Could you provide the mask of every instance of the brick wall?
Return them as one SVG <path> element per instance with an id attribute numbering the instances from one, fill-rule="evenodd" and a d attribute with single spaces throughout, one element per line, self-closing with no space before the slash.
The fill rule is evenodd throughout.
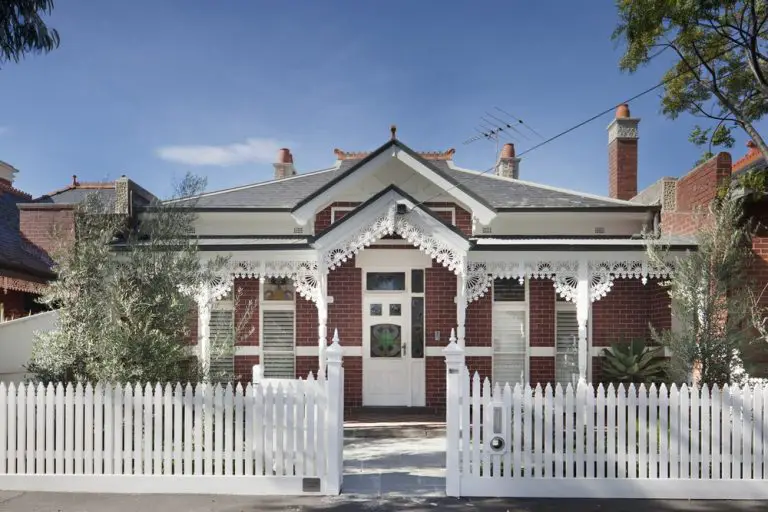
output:
<path id="1" fill-rule="evenodd" d="M 332 222 L 332 209 L 335 207 L 356 207 L 361 203 L 355 202 L 335 202 L 319 212 L 315 216 L 315 221 L 314 225 L 315 233 L 316 235 L 331 226 Z M 337 211 L 335 215 L 335 221 L 339 220 L 349 212 L 347 211 Z"/>
<path id="2" fill-rule="evenodd" d="M 637 195 L 638 146 L 638 139 L 621 139 L 617 138 L 610 143 L 608 149 L 609 179 L 609 196 L 618 199 L 628 200 Z"/>
<path id="3" fill-rule="evenodd" d="M 455 301 L 457 286 L 457 276 L 441 265 L 433 262 L 433 267 L 425 269 L 425 327 L 426 345 L 444 347 L 448 342 L 451 329 L 456 327 L 456 306 Z M 435 331 L 440 331 L 440 340 L 435 341 Z"/>
<path id="4" fill-rule="evenodd" d="M 295 302 L 295 328 L 296 346 L 307 346 L 318 347 L 318 320 L 317 307 L 313 302 L 296 295 Z M 328 334 L 332 334 L 331 330 Z"/>
<path id="5" fill-rule="evenodd" d="M 239 278 L 234 280 L 235 300 L 235 304 L 234 319 L 237 330 L 236 335 L 236 345 L 245 345 L 258 346 L 260 337 L 259 328 L 259 308 L 260 280 L 255 278 L 241 279 Z"/>
<path id="6" fill-rule="evenodd" d="M 240 383 L 244 386 L 251 382 L 253 373 L 252 367 L 257 364 L 259 364 L 259 356 L 250 356 L 236 355 L 234 358 L 234 365 L 235 381 Z"/>
<path id="7" fill-rule="evenodd" d="M 341 344 L 345 346 L 362 346 L 362 269 L 356 268 L 354 258 L 346 262 L 342 266 L 331 271 L 328 275 L 328 294 L 333 297 L 333 303 L 328 305 L 328 336 L 331 337 L 334 329 L 338 328 Z"/>
<path id="8" fill-rule="evenodd" d="M 676 192 L 675 209 L 671 211 L 663 211 L 661 218 L 661 228 L 664 233 L 671 234 L 694 234 L 700 226 L 702 221 L 701 216 L 698 211 L 706 208 L 715 197 L 721 184 L 731 176 L 731 157 L 729 153 L 722 152 L 693 169 L 677 181 L 675 187 Z"/>
<path id="9" fill-rule="evenodd" d="M 445 361 L 444 357 L 425 357 L 426 402 L 426 406 L 438 408 L 445 406 L 445 384 L 446 374 Z"/>
<path id="10" fill-rule="evenodd" d="M 433 213 L 444 220 L 451 225 L 455 216 L 455 221 L 454 225 L 464 234 L 467 236 L 472 236 L 472 214 L 460 206 L 449 202 L 436 202 L 434 203 L 425 203 L 425 206 L 432 208 L 453 208 L 455 212 L 453 217 L 450 212 L 444 211 L 434 211 Z"/>
<path id="11" fill-rule="evenodd" d="M 554 357 L 545 357 L 533 356 L 529 358 L 529 368 L 530 372 L 529 382 L 534 386 L 539 383 L 543 385 L 547 383 L 554 382 L 555 378 L 555 361 Z"/>
<path id="12" fill-rule="evenodd" d="M 650 320 L 647 289 L 639 279 L 616 279 L 607 296 L 592 304 L 592 346 L 608 346 L 618 341 L 636 338 L 648 338 L 648 324 Z"/>
<path id="13" fill-rule="evenodd" d="M 198 341 L 199 332 L 198 325 L 199 320 L 198 315 L 198 308 L 197 303 L 193 302 L 189 310 L 188 319 L 188 329 L 187 336 L 185 342 L 189 345 L 197 345 Z"/>
<path id="14" fill-rule="evenodd" d="M 49 254 L 63 241 L 70 240 L 74 232 L 74 211 L 71 206 L 63 206 L 59 208 L 55 208 L 30 205 L 24 205 L 20 208 L 20 230 L 23 237 Z"/>
<path id="15" fill-rule="evenodd" d="M 553 283 L 550 279 L 529 279 L 529 332 L 530 346 L 537 347 L 554 347 L 555 329 L 555 291 Z"/>
<path id="16" fill-rule="evenodd" d="M 489 293 L 480 299 L 469 304 L 466 311 L 465 324 L 465 340 L 466 346 L 473 346 L 492 347 L 492 321 L 493 299 L 492 294 Z"/>

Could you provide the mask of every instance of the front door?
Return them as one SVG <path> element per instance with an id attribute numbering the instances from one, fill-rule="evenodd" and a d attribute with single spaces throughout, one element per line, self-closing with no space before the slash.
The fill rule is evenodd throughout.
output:
<path id="1" fill-rule="evenodd" d="M 392 290 L 365 291 L 364 310 L 364 335 L 363 404 L 370 406 L 406 406 L 411 405 L 410 303 L 410 294 L 406 291 Z"/>

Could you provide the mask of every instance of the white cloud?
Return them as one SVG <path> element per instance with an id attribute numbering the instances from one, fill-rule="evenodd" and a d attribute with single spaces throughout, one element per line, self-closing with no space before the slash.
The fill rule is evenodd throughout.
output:
<path id="1" fill-rule="evenodd" d="M 217 146 L 211 145 L 169 146 L 159 148 L 156 152 L 158 156 L 164 160 L 191 165 L 202 166 L 216 166 L 223 167 L 249 163 L 258 163 L 273 162 L 279 149 L 286 145 L 272 138 L 250 138 L 244 142 Z"/>

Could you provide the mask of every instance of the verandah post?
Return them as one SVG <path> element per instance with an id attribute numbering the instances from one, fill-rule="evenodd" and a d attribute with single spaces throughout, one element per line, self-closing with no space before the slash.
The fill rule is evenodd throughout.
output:
<path id="1" fill-rule="evenodd" d="M 446 362 L 446 496 L 460 497 L 460 448 L 461 402 L 462 378 L 464 374 L 465 357 L 463 348 L 458 344 L 454 331 L 452 330 L 449 344 L 443 351 Z M 466 400 L 467 396 L 462 398 Z"/>
<path id="2" fill-rule="evenodd" d="M 582 257 L 578 263 L 578 267 L 576 297 L 576 303 L 578 330 L 578 356 L 579 384 L 586 384 L 587 366 L 589 359 L 587 339 L 587 323 L 589 315 L 590 304 L 589 287 L 590 279 L 588 261 Z"/>
<path id="3" fill-rule="evenodd" d="M 327 476 L 326 494 L 340 494 L 342 474 L 343 424 L 343 388 L 342 349 L 339 343 L 338 331 L 335 330 L 332 344 L 325 350 L 327 378 L 328 407 L 326 416 Z"/>

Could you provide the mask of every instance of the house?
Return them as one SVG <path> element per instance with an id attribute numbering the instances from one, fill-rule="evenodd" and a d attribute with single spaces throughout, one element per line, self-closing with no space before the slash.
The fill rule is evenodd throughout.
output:
<path id="1" fill-rule="evenodd" d="M 672 326 L 669 297 L 658 284 L 671 270 L 648 262 L 641 233 L 662 224 L 668 209 L 646 193 L 643 200 L 633 200 L 637 195 L 638 121 L 624 104 L 608 127 L 608 198 L 529 182 L 511 143 L 504 146 L 493 169 L 486 172 L 463 169 L 454 159 L 455 151 L 416 152 L 393 134 L 379 148 L 369 152 L 335 151 L 335 162 L 326 169 L 298 173 L 290 149 L 279 150 L 273 180 L 205 194 L 198 198 L 177 201 L 199 212 L 195 228 L 203 259 L 226 255 L 231 263 L 213 282 L 202 284 L 196 294 L 198 305 L 195 339 L 200 356 L 209 357 L 210 340 L 243 320 L 242 298 L 253 301 L 258 310 L 251 316 L 252 334 L 238 341 L 232 364 L 236 373 L 247 380 L 253 364 L 260 364 L 266 377 L 304 376 L 318 370 L 319 357 L 337 328 L 344 354 L 346 406 L 443 406 L 445 399 L 443 350 L 453 332 L 466 351 L 468 367 L 495 382 L 574 383 L 579 379 L 600 380 L 600 348 L 626 337 L 648 337 L 650 324 L 660 330 Z M 674 253 L 696 248 L 689 235 L 665 238 Z"/>
<path id="2" fill-rule="evenodd" d="M 51 256 L 58 245 L 72 239 L 75 207 L 89 194 L 99 194 L 106 205 L 114 205 L 115 212 L 133 216 L 139 207 L 147 205 L 154 199 L 153 195 L 126 177 L 110 182 L 81 183 L 74 175 L 70 185 L 36 198 L 14 187 L 14 179 L 19 170 L 6 163 L 0 161 L 0 322 L 39 312 L 45 308 L 36 301 L 46 283 L 55 278 Z"/>

